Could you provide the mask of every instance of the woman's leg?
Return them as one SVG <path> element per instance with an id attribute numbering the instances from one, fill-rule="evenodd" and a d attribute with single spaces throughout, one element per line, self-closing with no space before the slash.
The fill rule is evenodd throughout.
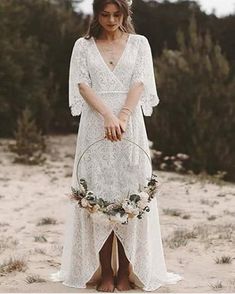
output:
<path id="1" fill-rule="evenodd" d="M 105 292 L 112 292 L 114 289 L 114 274 L 111 265 L 112 248 L 113 238 L 113 232 L 112 232 L 106 241 L 99 253 L 101 268 L 101 280 L 98 286 L 97 285 L 97 290 Z"/>
<path id="2" fill-rule="evenodd" d="M 123 291 L 129 290 L 133 288 L 133 285 L 130 283 L 129 278 L 129 261 L 126 256 L 125 253 L 124 249 L 121 243 L 117 237 L 118 244 L 118 248 L 119 266 L 117 276 L 117 282 L 116 286 L 118 290 Z"/>

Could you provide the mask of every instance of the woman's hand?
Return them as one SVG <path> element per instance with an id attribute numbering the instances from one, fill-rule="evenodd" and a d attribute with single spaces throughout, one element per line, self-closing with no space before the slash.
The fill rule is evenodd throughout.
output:
<path id="1" fill-rule="evenodd" d="M 118 114 L 119 122 L 121 129 L 122 135 L 126 130 L 129 118 L 129 115 L 128 114 L 124 112 L 121 112 Z"/>
<path id="2" fill-rule="evenodd" d="M 104 116 L 105 139 L 106 137 L 108 140 L 115 141 L 121 140 L 121 136 L 122 132 L 121 131 L 120 122 L 118 118 L 111 112 L 107 112 Z"/>

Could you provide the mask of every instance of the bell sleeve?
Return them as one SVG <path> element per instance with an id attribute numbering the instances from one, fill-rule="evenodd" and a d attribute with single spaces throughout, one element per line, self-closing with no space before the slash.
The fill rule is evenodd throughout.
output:
<path id="1" fill-rule="evenodd" d="M 79 83 L 84 83 L 88 85 L 89 86 L 91 86 L 91 81 L 89 73 L 87 64 L 86 45 L 86 41 L 85 39 L 81 37 L 75 42 L 72 52 L 70 61 L 69 74 L 69 105 L 71 112 L 72 116 L 78 116 L 81 114 L 83 106 L 86 102 L 82 96 L 81 95 L 78 86 Z"/>
<path id="2" fill-rule="evenodd" d="M 144 85 L 144 89 L 141 94 L 140 98 L 140 102 L 143 112 L 145 116 L 151 116 L 153 111 L 153 107 L 158 105 L 159 99 L 157 92 L 154 73 L 153 61 L 150 44 L 149 44 L 148 40 L 145 36 L 141 36 L 138 51 L 131 81 L 131 85 L 137 82 L 142 82 Z"/>

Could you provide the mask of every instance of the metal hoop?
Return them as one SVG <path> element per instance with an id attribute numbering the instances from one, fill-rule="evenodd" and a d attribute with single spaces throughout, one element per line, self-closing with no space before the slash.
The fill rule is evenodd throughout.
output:
<path id="1" fill-rule="evenodd" d="M 101 139 L 100 139 L 96 141 L 91 144 L 84 150 L 79 159 L 77 163 L 76 174 L 77 184 L 79 185 L 78 171 L 79 164 L 86 151 L 95 144 L 101 141 L 105 140 L 107 139 L 103 138 Z M 125 138 L 121 139 L 124 140 L 129 141 L 129 142 L 134 144 L 140 148 L 145 154 L 148 158 L 151 165 L 152 166 L 151 158 L 143 148 L 136 143 L 130 140 L 130 139 Z M 153 175 L 153 171 L 152 170 L 151 176 Z"/>

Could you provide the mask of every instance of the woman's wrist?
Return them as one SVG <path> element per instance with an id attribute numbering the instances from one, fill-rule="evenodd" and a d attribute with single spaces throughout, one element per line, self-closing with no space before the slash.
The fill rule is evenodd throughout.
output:
<path id="1" fill-rule="evenodd" d="M 132 116 L 132 112 L 129 107 L 123 106 L 120 111 L 120 114 L 123 119 L 124 117 L 124 120 L 128 120 L 130 116 L 131 114 Z"/>
<path id="2" fill-rule="evenodd" d="M 121 110 L 121 112 L 126 113 L 130 115 L 134 114 L 133 113 L 131 109 L 125 105 L 124 105 Z"/>
<path id="3" fill-rule="evenodd" d="M 109 109 L 105 109 L 105 110 L 100 112 L 100 113 L 103 117 L 104 119 L 106 116 L 110 116 L 112 113 L 113 112 Z"/>
<path id="4" fill-rule="evenodd" d="M 128 121 L 128 120 L 130 116 L 130 114 L 122 111 L 120 111 L 119 115 L 119 119 L 120 119 L 124 121 Z"/>

